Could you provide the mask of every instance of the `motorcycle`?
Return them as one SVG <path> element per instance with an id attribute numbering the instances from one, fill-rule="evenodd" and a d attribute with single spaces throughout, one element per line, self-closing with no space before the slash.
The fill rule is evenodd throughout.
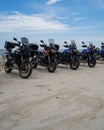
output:
<path id="1" fill-rule="evenodd" d="M 33 68 L 35 68 L 39 65 L 42 66 L 46 66 L 49 72 L 51 72 L 51 73 L 55 71 L 57 66 L 56 60 L 55 57 L 55 53 L 53 49 L 49 46 L 46 45 L 43 40 L 39 41 L 43 44 L 40 45 L 43 49 L 44 47 L 43 51 L 37 51 L 35 57 L 32 58 L 32 62 Z"/>
<path id="2" fill-rule="evenodd" d="M 101 49 L 98 48 L 96 56 L 96 59 L 100 61 L 104 61 L 104 43 L 102 41 L 101 45 Z"/>
<path id="3" fill-rule="evenodd" d="M 80 62 L 84 63 L 88 63 L 89 68 L 90 67 L 94 67 L 96 64 L 96 57 L 95 55 L 96 49 L 95 47 L 91 42 L 88 47 L 83 41 L 82 43 L 82 47 L 87 49 L 83 49 L 80 53 L 80 57 L 79 55 L 80 59 Z"/>
<path id="4" fill-rule="evenodd" d="M 71 43 L 69 46 L 68 43 L 65 41 L 64 40 L 65 45 L 62 45 L 66 48 L 68 49 L 66 49 L 62 52 L 59 52 L 57 58 L 57 64 L 61 64 L 70 65 L 70 68 L 74 70 L 75 70 L 79 67 L 80 63 L 79 61 L 79 57 L 78 54 L 79 56 L 79 51 L 78 51 L 76 46 L 75 41 L 71 41 Z"/>
<path id="5" fill-rule="evenodd" d="M 13 68 L 17 68 L 19 71 L 19 75 L 23 78 L 28 78 L 32 73 L 32 67 L 31 63 L 29 59 L 31 55 L 30 53 L 30 51 L 31 53 L 30 48 L 28 44 L 28 39 L 26 38 L 21 38 L 21 42 L 19 41 L 15 38 L 12 39 L 15 40 L 17 43 L 6 41 L 4 47 L 6 50 L 6 51 L 3 56 L 4 60 L 5 60 L 4 65 L 4 69 L 6 73 L 10 73 L 13 69 Z M 17 47 L 19 48 L 16 48 Z"/>

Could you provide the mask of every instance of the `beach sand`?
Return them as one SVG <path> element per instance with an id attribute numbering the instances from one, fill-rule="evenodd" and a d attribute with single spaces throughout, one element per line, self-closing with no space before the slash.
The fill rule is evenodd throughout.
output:
<path id="1" fill-rule="evenodd" d="M 42 67 L 38 67 L 37 69 L 33 71 L 32 75 L 27 79 L 22 79 L 19 75 L 18 71 L 14 70 L 9 74 L 5 73 L 1 68 L 0 75 L 0 130 L 104 130 L 104 64 L 97 64 L 94 68 L 90 68 L 86 65 L 81 65 L 78 70 L 74 71 L 66 66 L 59 66 L 55 73 L 49 73 L 46 68 Z"/>

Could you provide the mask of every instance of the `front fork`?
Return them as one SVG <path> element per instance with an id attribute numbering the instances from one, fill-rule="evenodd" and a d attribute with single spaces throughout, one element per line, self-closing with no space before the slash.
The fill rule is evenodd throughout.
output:
<path id="1" fill-rule="evenodd" d="M 70 57 L 72 62 L 73 62 L 77 59 L 78 59 L 80 58 L 76 55 L 71 55 L 71 57 Z"/>
<path id="2" fill-rule="evenodd" d="M 23 62 L 27 61 L 31 62 L 31 57 L 24 58 L 22 55 L 20 58 L 21 59 L 19 64 L 18 62 L 18 67 L 20 67 L 22 63 L 25 63 Z"/>
<path id="3" fill-rule="evenodd" d="M 50 65 L 51 61 L 55 61 L 57 64 L 57 59 L 56 58 L 49 55 L 48 56 L 48 62 Z"/>
<path id="4" fill-rule="evenodd" d="M 88 58 L 89 61 L 93 60 L 94 58 L 95 60 L 95 56 L 91 55 L 89 55 Z"/>

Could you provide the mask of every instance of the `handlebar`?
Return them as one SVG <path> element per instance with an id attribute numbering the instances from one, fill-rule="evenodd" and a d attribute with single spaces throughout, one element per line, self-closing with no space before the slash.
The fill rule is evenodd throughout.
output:
<path id="1" fill-rule="evenodd" d="M 69 48 L 69 45 L 62 45 L 66 48 Z"/>
<path id="2" fill-rule="evenodd" d="M 82 45 L 83 48 L 84 46 L 84 48 L 88 46 L 86 45 Z"/>
<path id="3" fill-rule="evenodd" d="M 45 47 L 47 46 L 44 44 L 40 44 L 40 46 L 44 48 Z"/>
<path id="4" fill-rule="evenodd" d="M 13 40 L 17 42 L 17 43 L 14 44 L 19 47 L 20 47 L 21 43 L 21 42 L 17 40 L 18 39 L 14 37 Z"/>

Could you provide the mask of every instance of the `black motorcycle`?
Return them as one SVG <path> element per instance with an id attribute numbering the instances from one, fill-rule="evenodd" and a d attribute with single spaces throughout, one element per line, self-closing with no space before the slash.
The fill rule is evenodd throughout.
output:
<path id="1" fill-rule="evenodd" d="M 32 71 L 32 66 L 30 60 L 31 55 L 31 51 L 29 46 L 28 39 L 26 38 L 21 38 L 21 42 L 19 41 L 15 38 L 14 39 L 17 43 L 6 41 L 5 44 L 4 49 L 5 47 L 6 51 L 4 55 L 3 56 L 4 60 L 5 58 L 4 69 L 6 73 L 10 73 L 13 69 L 13 68 L 17 68 L 19 71 L 19 75 L 23 78 L 27 78 L 31 75 Z M 19 48 L 16 48 L 17 47 Z"/>
<path id="2" fill-rule="evenodd" d="M 43 49 L 44 47 L 43 51 L 37 51 L 36 54 L 32 59 L 33 68 L 35 68 L 39 65 L 42 66 L 46 66 L 49 72 L 54 72 L 56 69 L 57 65 L 55 57 L 55 53 L 54 49 L 53 49 L 49 46 L 46 45 L 43 40 L 39 41 L 43 44 L 40 45 Z"/>

